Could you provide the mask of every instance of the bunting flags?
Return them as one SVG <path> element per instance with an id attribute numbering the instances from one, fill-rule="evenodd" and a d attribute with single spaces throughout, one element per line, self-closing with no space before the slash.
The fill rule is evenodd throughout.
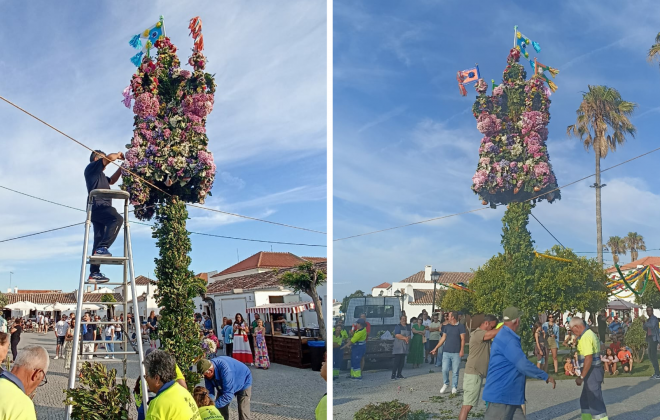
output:
<path id="1" fill-rule="evenodd" d="M 164 37 L 164 33 L 163 16 L 160 16 L 159 21 L 139 34 L 134 35 L 129 42 L 130 46 L 137 50 L 142 50 L 131 58 L 131 62 L 138 68 L 146 51 L 148 57 L 150 53 L 150 50 L 154 45 L 156 41 Z"/>
<path id="2" fill-rule="evenodd" d="M 459 92 L 460 92 L 462 96 L 466 96 L 467 94 L 465 87 L 466 84 L 476 82 L 479 80 L 480 76 L 478 65 L 474 65 L 476 67 L 457 72 L 457 80 L 459 88 Z"/>

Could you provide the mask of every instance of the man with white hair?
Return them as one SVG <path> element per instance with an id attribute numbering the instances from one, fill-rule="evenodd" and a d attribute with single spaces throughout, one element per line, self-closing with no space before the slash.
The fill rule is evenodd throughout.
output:
<path id="1" fill-rule="evenodd" d="M 49 358 L 47 350 L 40 346 L 32 345 L 23 348 L 15 361 L 11 372 L 5 371 L 0 374 L 0 419 L 23 420 L 36 420 L 36 413 L 32 399 L 37 387 L 47 383 L 46 375 L 49 365 Z"/>
<path id="2" fill-rule="evenodd" d="M 589 420 L 594 419 L 607 420 L 608 418 L 601 388 L 604 378 L 604 371 L 600 357 L 600 340 L 592 330 L 587 327 L 582 318 L 577 317 L 573 317 L 569 324 L 571 330 L 577 338 L 578 363 L 581 370 L 581 375 L 575 380 L 578 386 L 584 384 L 580 399 L 580 404 L 582 416 L 582 420 Z"/>
<path id="3" fill-rule="evenodd" d="M 503 325 L 491 344 L 490 360 L 487 373 L 487 379 L 482 398 L 489 404 L 485 414 L 485 420 L 522 420 L 526 418 L 522 406 L 525 402 L 525 391 L 526 377 L 532 377 L 543 380 L 547 383 L 552 383 L 554 389 L 556 384 L 554 379 L 526 358 L 521 346 L 521 338 L 515 333 L 520 325 L 520 311 L 514 307 L 509 307 L 503 311 Z"/>

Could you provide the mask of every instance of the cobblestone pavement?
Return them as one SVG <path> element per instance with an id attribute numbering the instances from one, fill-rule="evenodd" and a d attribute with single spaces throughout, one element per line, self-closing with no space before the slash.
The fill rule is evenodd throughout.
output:
<path id="1" fill-rule="evenodd" d="M 342 372 L 339 380 L 334 382 L 333 390 L 334 396 L 334 419 L 352 419 L 356 411 L 370 403 L 397 400 L 411 405 L 411 410 L 425 410 L 434 415 L 436 419 L 456 419 L 462 403 L 463 362 L 462 364 L 459 377 L 459 394 L 454 398 L 450 398 L 448 393 L 438 394 L 443 383 L 441 370 L 434 368 L 435 373 L 429 373 L 429 364 L 413 370 L 407 363 L 403 373 L 406 379 L 394 381 L 390 380 L 391 372 L 385 370 L 364 372 L 362 381 L 348 379 L 346 373 Z M 660 419 L 660 381 L 633 377 L 606 377 L 604 385 L 604 396 L 610 420 L 641 420 Z M 553 390 L 551 385 L 537 380 L 528 380 L 526 390 L 528 420 L 580 420 L 579 398 L 582 387 L 577 387 L 574 380 L 557 380 L 557 387 Z M 482 417 L 486 407 L 482 400 L 478 406 L 472 409 L 471 418 Z"/>
<path id="2" fill-rule="evenodd" d="M 298 369 L 273 363 L 268 371 L 252 368 L 253 378 L 251 409 L 253 419 L 260 420 L 309 419 L 314 418 L 314 411 L 320 399 L 326 392 L 326 384 L 320 376 L 319 372 L 315 372 L 310 369 Z M 22 334 L 19 350 L 24 346 L 35 344 L 44 346 L 49 352 L 51 358 L 47 384 L 39 389 L 34 399 L 38 419 L 65 419 L 64 394 L 68 381 L 68 370 L 64 370 L 64 359 L 53 360 L 55 353 L 55 338 L 52 331 L 48 335 L 29 333 Z M 138 360 L 137 355 L 130 355 L 127 374 L 131 390 L 139 374 Z M 123 374 L 122 359 L 114 360 L 107 360 L 95 357 L 94 361 L 104 363 L 118 371 L 118 378 Z M 238 418 L 236 400 L 231 403 L 230 418 L 234 419 Z M 132 405 L 131 418 L 136 419 L 136 408 Z"/>

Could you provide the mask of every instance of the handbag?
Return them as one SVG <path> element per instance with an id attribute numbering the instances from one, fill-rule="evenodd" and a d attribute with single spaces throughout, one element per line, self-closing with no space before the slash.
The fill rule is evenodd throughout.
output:
<path id="1" fill-rule="evenodd" d="M 244 341 L 247 342 L 248 342 L 248 337 L 245 333 L 243 336 L 244 337 Z"/>

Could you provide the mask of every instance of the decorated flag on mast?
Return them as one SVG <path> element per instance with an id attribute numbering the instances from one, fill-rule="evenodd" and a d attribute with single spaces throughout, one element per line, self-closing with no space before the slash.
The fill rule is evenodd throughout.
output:
<path id="1" fill-rule="evenodd" d="M 129 45 L 136 49 L 141 51 L 136 54 L 131 58 L 131 62 L 137 67 L 142 63 L 142 58 L 146 51 L 147 58 L 150 56 L 150 50 L 158 39 L 164 38 L 165 34 L 163 20 L 163 16 L 160 16 L 159 21 L 139 34 L 134 35 L 129 42 Z"/>
<path id="2" fill-rule="evenodd" d="M 536 42 L 531 40 L 519 31 L 517 26 L 514 26 L 514 33 L 515 31 L 514 39 L 514 48 L 517 48 L 525 58 L 529 59 L 529 55 L 525 48 L 531 45 L 536 52 L 540 54 L 541 50 L 540 45 Z"/>
<path id="3" fill-rule="evenodd" d="M 530 60 L 530 64 L 534 70 L 534 74 L 544 80 L 548 85 L 549 89 L 554 93 L 557 89 L 556 84 L 549 78 L 545 75 L 545 71 L 549 72 L 553 78 L 560 72 L 556 69 L 538 62 L 535 57 L 534 60 Z"/>
<path id="4" fill-rule="evenodd" d="M 460 92 L 462 96 L 466 96 L 467 94 L 465 87 L 466 84 L 476 82 L 480 79 L 480 74 L 479 70 L 478 65 L 474 65 L 476 67 L 457 72 L 457 80 L 459 88 L 459 92 Z"/>
<path id="5" fill-rule="evenodd" d="M 194 51 L 202 51 L 204 47 L 204 42 L 202 33 L 202 19 L 198 16 L 190 20 L 189 26 L 190 34 L 194 40 Z"/>

